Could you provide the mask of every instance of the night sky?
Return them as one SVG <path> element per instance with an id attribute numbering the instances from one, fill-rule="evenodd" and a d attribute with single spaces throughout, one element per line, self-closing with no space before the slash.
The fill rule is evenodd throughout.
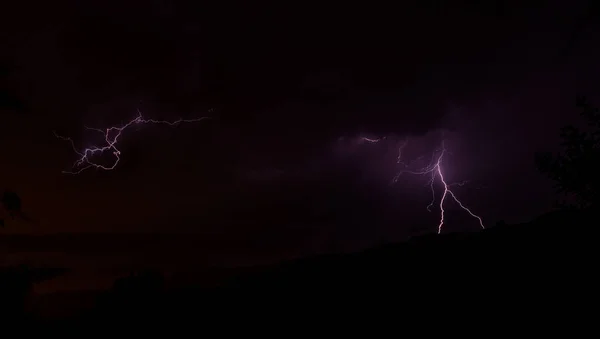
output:
<path id="1" fill-rule="evenodd" d="M 1 185 L 20 193 L 25 211 L 36 223 L 10 222 L 1 232 L 36 234 L 75 232 L 115 233 L 120 232 L 200 233 L 206 243 L 211 237 L 238 249 L 266 247 L 334 250 L 395 240 L 436 230 L 438 211 L 427 212 L 430 194 L 426 178 L 406 176 L 395 186 L 388 185 L 396 172 L 397 143 L 408 136 L 407 156 L 429 158 L 444 136 L 450 153 L 444 167 L 448 181 L 470 181 L 455 191 L 487 224 L 523 222 L 550 210 L 555 197 L 550 183 L 535 170 L 534 152 L 557 148 L 560 126 L 576 120 L 575 94 L 597 95 L 599 54 L 596 20 L 587 19 L 591 1 L 403 1 L 395 4 L 299 2 L 98 1 L 13 2 L 0 11 L 3 107 L 0 122 Z M 67 143 L 56 138 L 53 132 L 72 137 L 80 148 L 98 141 L 98 136 L 83 126 L 108 127 L 134 119 L 139 109 L 146 118 L 171 120 L 209 116 L 213 119 L 177 126 L 140 125 L 126 132 L 121 141 L 122 161 L 113 172 L 89 170 L 75 176 L 63 174 L 77 158 Z M 448 214 L 447 231 L 477 230 L 477 223 L 451 205 Z M 360 136 L 386 139 L 378 144 L 360 143 Z"/>

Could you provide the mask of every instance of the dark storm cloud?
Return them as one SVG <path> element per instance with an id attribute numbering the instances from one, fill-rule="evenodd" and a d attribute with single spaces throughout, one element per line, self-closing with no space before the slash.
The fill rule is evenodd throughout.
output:
<path id="1" fill-rule="evenodd" d="M 150 99 L 157 107 L 183 114 L 199 107 L 221 107 L 223 120 L 246 124 L 258 134 L 267 134 L 273 130 L 299 138 L 298 129 L 310 134 L 315 143 L 341 135 L 367 131 L 371 133 L 421 134 L 438 127 L 450 97 L 465 96 L 479 86 L 489 72 L 485 65 L 495 49 L 488 41 L 500 37 L 507 39 L 511 34 L 491 29 L 491 24 L 512 18 L 496 7 L 472 8 L 471 13 L 457 13 L 466 6 L 441 5 L 437 7 L 408 3 L 392 11 L 353 8 L 348 5 L 290 6 L 280 7 L 270 3 L 235 6 L 235 10 L 226 5 L 203 6 L 180 3 L 168 4 L 162 1 L 117 3 L 108 1 L 91 6 L 76 5 L 63 15 L 64 22 L 58 34 L 59 55 L 70 68 L 63 71 L 78 79 L 80 99 L 96 103 L 126 97 Z"/>
<path id="2" fill-rule="evenodd" d="M 567 12 L 534 2 L 494 1 L 473 5 L 450 3 L 425 4 L 421 1 L 355 8 L 347 4 L 291 5 L 287 2 L 242 4 L 152 1 L 87 1 L 34 7 L 19 1 L 20 13 L 0 24 L 13 29 L 10 54 L 17 62 L 14 93 L 31 105 L 35 114 L 48 116 L 36 121 L 4 121 L 2 127 L 24 146 L 11 151 L 10 178 L 20 175 L 38 201 L 37 211 L 61 227 L 75 229 L 135 227 L 159 218 L 160 229 L 173 226 L 170 215 L 199 214 L 198 209 L 223 208 L 225 216 L 233 214 L 232 204 L 225 203 L 240 191 L 231 179 L 234 172 L 286 171 L 311 164 L 324 175 L 307 186 L 302 194 L 331 207 L 330 219 L 346 220 L 358 229 L 374 216 L 392 218 L 397 225 L 414 224 L 395 211 L 411 209 L 422 202 L 400 204 L 396 196 L 385 201 L 387 190 L 376 191 L 387 178 L 387 174 L 356 189 L 355 183 L 366 176 L 352 161 L 331 161 L 330 143 L 341 137 L 349 139 L 363 133 L 375 136 L 412 134 L 416 137 L 447 126 L 463 131 L 467 125 L 478 142 L 464 142 L 460 172 L 469 164 L 476 164 L 478 176 L 500 161 L 494 172 L 507 172 L 516 149 L 522 159 L 528 160 L 533 123 L 520 123 L 535 105 L 523 105 L 534 88 L 543 88 L 548 84 L 535 76 L 554 67 L 552 59 L 564 45 L 560 34 L 571 31 L 568 21 L 553 14 Z M 73 136 L 82 144 L 91 141 L 79 133 L 83 125 L 104 126 L 132 118 L 138 105 L 148 117 L 174 118 L 201 115 L 214 106 L 217 119 L 201 127 L 187 126 L 174 130 L 143 128 L 123 144 L 124 159 L 117 172 L 89 173 L 79 177 L 60 177 L 60 170 L 74 160 L 68 146 L 52 139 L 51 129 Z M 294 197 L 298 188 L 288 182 L 289 190 L 266 197 L 263 209 L 252 217 L 257 225 L 264 221 L 273 202 Z M 380 148 L 361 148 L 355 158 L 370 165 L 379 160 L 383 171 L 393 172 L 394 158 L 376 160 Z M 510 99 L 509 114 L 497 115 L 480 102 Z M 483 140 L 509 140 L 513 151 L 503 150 L 500 141 L 491 150 Z M 53 193 L 42 197 L 40 186 L 66 193 L 58 200 Z M 345 215 L 341 206 L 364 206 Z M 535 99 L 546 100 L 550 95 L 541 89 Z M 506 179 L 504 187 L 521 186 Z M 46 206 L 47 199 L 63 207 Z M 557 97 L 564 93 L 556 89 L 550 96 Z M 293 219 L 299 212 L 291 211 L 286 215 Z M 514 100 L 514 92 L 527 93 Z M 473 161 L 473 154 L 487 156 Z M 247 204 L 240 199 L 235 207 Z M 150 230 L 147 223 L 139 227 Z"/>

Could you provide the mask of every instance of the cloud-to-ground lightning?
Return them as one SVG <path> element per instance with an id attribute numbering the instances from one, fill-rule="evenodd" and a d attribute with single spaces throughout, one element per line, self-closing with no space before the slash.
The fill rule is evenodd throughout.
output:
<path id="1" fill-rule="evenodd" d="M 104 137 L 105 144 L 101 146 L 94 146 L 86 148 L 82 150 L 78 150 L 73 140 L 68 137 L 64 137 L 54 133 L 57 138 L 67 141 L 71 144 L 73 150 L 79 157 L 73 164 L 70 171 L 63 171 L 63 173 L 72 174 L 78 174 L 88 169 L 93 168 L 104 170 L 111 170 L 115 169 L 121 159 L 121 152 L 117 147 L 120 138 L 124 131 L 132 125 L 143 124 L 162 124 L 172 126 L 176 126 L 182 123 L 198 122 L 207 119 L 211 117 L 203 117 L 192 119 L 180 119 L 172 121 L 149 119 L 143 118 L 142 114 L 138 109 L 138 114 L 135 118 L 120 126 L 114 126 L 103 129 L 89 127 L 85 126 L 86 129 L 100 132 Z M 99 156 L 109 150 L 114 156 L 114 160 L 108 165 L 101 164 L 94 161 L 94 158 Z"/>
<path id="2" fill-rule="evenodd" d="M 431 175 L 429 182 L 432 194 L 432 199 L 427 208 L 429 212 L 435 202 L 435 189 L 434 187 L 435 179 L 438 178 L 443 187 L 442 195 L 439 203 L 440 217 L 437 234 L 440 234 L 445 220 L 445 213 L 444 204 L 449 196 L 466 212 L 475 219 L 477 219 L 481 228 L 485 229 L 482 218 L 475 214 L 458 199 L 456 195 L 451 189 L 452 186 L 462 186 L 467 182 L 447 183 L 442 170 L 442 161 L 447 152 L 444 141 L 442 141 L 441 148 L 433 153 L 431 163 L 426 167 L 417 171 L 413 171 L 404 169 L 399 172 L 394 179 L 395 182 L 402 173 L 406 173 L 418 175 Z M 403 148 L 406 146 L 407 142 L 403 142 L 400 147 L 398 162 L 403 164 L 405 168 L 407 165 L 401 162 L 400 156 Z"/>
<path id="3" fill-rule="evenodd" d="M 416 175 L 431 175 L 428 181 L 432 194 L 432 200 L 427 206 L 427 210 L 430 212 L 436 201 L 435 187 L 434 186 L 437 178 L 442 185 L 443 191 L 439 202 L 440 216 L 439 222 L 436 233 L 440 234 L 444 225 L 445 219 L 445 203 L 450 198 L 454 200 L 460 207 L 464 211 L 477 220 L 481 228 L 485 229 L 483 221 L 481 217 L 474 213 L 460 201 L 452 189 L 452 187 L 457 186 L 462 187 L 469 181 L 464 181 L 453 183 L 447 183 L 442 167 L 444 157 L 448 152 L 443 140 L 441 144 L 441 148 L 433 152 L 429 165 L 419 170 L 410 170 L 409 165 L 402 160 L 403 151 L 408 143 L 408 139 L 401 141 L 398 150 L 397 163 L 402 167 L 398 173 L 392 178 L 392 183 L 396 183 L 401 175 L 405 173 Z M 378 139 L 373 139 L 373 143 L 379 141 Z"/>

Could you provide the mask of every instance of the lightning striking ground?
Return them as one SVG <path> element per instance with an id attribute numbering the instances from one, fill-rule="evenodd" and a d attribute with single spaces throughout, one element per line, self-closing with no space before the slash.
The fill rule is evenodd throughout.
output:
<path id="1" fill-rule="evenodd" d="M 482 218 L 474 213 L 460 201 L 451 188 L 454 186 L 464 186 L 468 181 L 452 183 L 447 182 L 442 169 L 442 161 L 447 152 L 444 141 L 442 141 L 441 148 L 435 151 L 432 155 L 429 165 L 419 170 L 414 171 L 408 169 L 409 165 L 402 161 L 402 153 L 404 149 L 408 144 L 408 140 L 404 140 L 400 144 L 398 152 L 397 163 L 404 167 L 392 178 L 392 184 L 396 183 L 401 175 L 405 173 L 416 175 L 432 175 L 428 181 L 432 194 L 432 201 L 427 205 L 427 209 L 430 213 L 436 201 L 435 187 L 434 186 L 437 177 L 444 188 L 439 202 L 440 216 L 439 222 L 436 233 L 440 234 L 444 225 L 445 219 L 445 211 L 444 207 L 448 197 L 454 200 L 464 211 L 477 220 L 481 228 L 485 229 Z"/>
<path id="2" fill-rule="evenodd" d="M 203 120 L 210 119 L 210 117 L 203 117 L 192 119 L 179 119 L 174 121 L 170 121 L 149 119 L 144 119 L 141 112 L 138 109 L 138 116 L 121 126 L 113 126 L 105 129 L 93 128 L 85 126 L 86 129 L 100 132 L 104 137 L 105 145 L 100 147 L 96 146 L 89 147 L 82 150 L 78 150 L 74 142 L 71 138 L 61 136 L 54 132 L 55 136 L 60 139 L 67 141 L 71 144 L 73 150 L 79 157 L 73 164 L 70 171 L 61 171 L 66 174 L 78 174 L 88 169 L 93 168 L 106 171 L 115 169 L 121 159 L 121 152 L 117 147 L 119 138 L 128 127 L 138 124 L 163 124 L 171 126 L 176 126 L 182 123 L 198 122 Z M 114 156 L 114 160 L 108 165 L 97 163 L 92 159 L 110 150 Z"/>

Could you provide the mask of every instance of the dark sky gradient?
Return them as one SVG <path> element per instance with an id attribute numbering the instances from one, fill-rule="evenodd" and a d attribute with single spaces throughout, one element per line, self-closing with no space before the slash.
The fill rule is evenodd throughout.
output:
<path id="1" fill-rule="evenodd" d="M 466 1 L 453 3 L 416 1 L 384 6 L 371 1 L 361 5 L 281 2 L 196 4 L 192 1 L 61 1 L 40 5 L 22 1 L 0 15 L 4 42 L 1 59 L 7 70 L 1 85 L 23 101 L 24 110 L 2 109 L 0 129 L 0 148 L 3 159 L 0 174 L 4 185 L 21 193 L 26 211 L 40 224 L 12 226 L 1 232 L 13 233 L 96 232 L 199 232 L 231 234 L 231 238 L 258 238 L 275 243 L 303 234 L 307 242 L 377 241 L 435 229 L 437 216 L 425 212 L 429 192 L 420 178 L 391 188 L 386 184 L 396 170 L 393 145 L 355 145 L 357 135 L 411 137 L 411 152 L 428 155 L 444 130 L 453 154 L 448 160 L 447 176 L 472 183 L 456 192 L 491 224 L 502 218 L 510 222 L 524 221 L 550 209 L 553 198 L 550 184 L 535 171 L 533 152 L 556 147 L 559 127 L 578 116 L 573 103 L 577 92 L 593 96 L 597 90 L 599 46 L 596 22 L 590 21 L 569 44 L 578 20 L 586 11 L 587 1 L 531 1 L 490 1 L 478 6 Z M 88 171 L 78 176 L 60 174 L 74 159 L 67 144 L 54 138 L 53 129 L 84 144 L 93 141 L 82 125 L 105 126 L 134 118 L 138 107 L 147 117 L 170 119 L 214 115 L 215 120 L 172 128 L 145 126 L 123 137 L 123 163 L 113 172 Z M 305 201 L 336 208 L 320 224 L 309 218 L 316 208 Z M 451 213 L 456 230 L 473 228 L 472 221 Z"/>

